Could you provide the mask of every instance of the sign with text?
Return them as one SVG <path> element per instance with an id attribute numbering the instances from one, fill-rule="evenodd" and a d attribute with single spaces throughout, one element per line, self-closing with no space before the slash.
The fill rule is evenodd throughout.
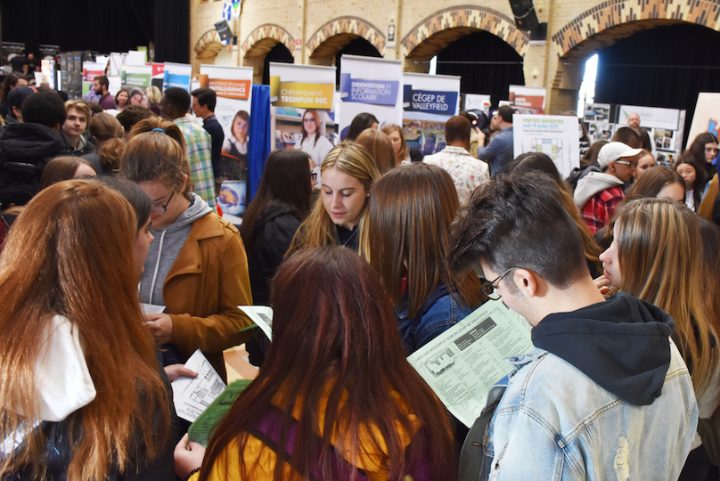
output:
<path id="1" fill-rule="evenodd" d="M 646 128 L 656 128 L 672 130 L 678 130 L 679 126 L 680 110 L 674 109 L 661 108 L 627 105 L 620 105 L 617 123 L 622 126 L 627 125 L 627 121 L 631 113 L 638 113 L 641 121 L 640 126 Z"/>
<path id="2" fill-rule="evenodd" d="M 239 112 L 244 111 L 249 115 L 252 89 L 253 71 L 252 67 L 235 67 L 208 65 L 200 65 L 200 87 L 211 88 L 216 92 L 217 100 L 215 115 L 218 121 L 222 125 L 225 132 L 226 138 L 230 135 L 233 119 Z"/>
<path id="3" fill-rule="evenodd" d="M 125 65 L 121 67 L 120 75 L 123 87 L 138 88 L 144 89 L 151 85 L 152 71 L 152 66 L 146 66 Z"/>
<path id="4" fill-rule="evenodd" d="M 171 87 L 177 87 L 185 90 L 190 91 L 192 72 L 192 66 L 188 64 L 165 62 L 163 74 L 163 91 Z"/>
<path id="5" fill-rule="evenodd" d="M 401 61 L 350 55 L 343 55 L 341 62 L 341 83 L 340 87 L 341 103 L 339 122 L 341 131 L 348 127 L 356 115 L 363 112 L 372 113 L 379 121 L 381 125 L 388 124 L 400 125 L 402 120 L 403 99 L 401 95 L 400 86 L 403 77 Z"/>
<path id="6" fill-rule="evenodd" d="M 513 122 L 514 158 L 523 153 L 534 152 L 542 152 L 550 156 L 556 165 L 562 177 L 566 178 L 575 167 L 579 166 L 579 151 L 578 118 L 574 116 L 528 115 L 514 114 Z"/>
<path id="7" fill-rule="evenodd" d="M 335 67 L 327 67 L 287 64 L 276 63 L 270 62 L 270 93 L 272 106 L 281 107 L 293 107 L 303 109 L 332 110 L 335 87 Z"/>
<path id="8" fill-rule="evenodd" d="M 524 114 L 543 114 L 546 94 L 545 88 L 509 85 L 509 100 L 511 105 L 516 108 L 519 113 Z"/>

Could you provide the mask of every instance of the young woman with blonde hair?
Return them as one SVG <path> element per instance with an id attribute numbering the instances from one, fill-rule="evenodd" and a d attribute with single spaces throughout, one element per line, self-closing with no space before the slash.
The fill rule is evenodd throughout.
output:
<path id="1" fill-rule="evenodd" d="M 362 230 L 365 221 L 367 199 L 370 194 L 370 188 L 373 182 L 381 176 L 367 149 L 354 142 L 344 141 L 332 149 L 327 155 L 321 165 L 321 189 L 319 197 L 307 218 L 300 226 L 292 241 L 289 254 L 301 248 L 337 244 L 357 250 L 359 242 L 359 234 Z"/>
<path id="2" fill-rule="evenodd" d="M 136 219 L 132 208 L 121 195 L 95 181 L 73 180 L 55 184 L 37 194 L 13 225 L 0 260 L 0 325 L 4 338 L 0 348 L 0 406 L 0 439 L 0 479 L 48 479 L 78 481 L 148 479 L 172 480 L 169 395 L 162 380 L 152 337 L 144 328 L 137 292 L 137 275 L 132 248 L 136 233 Z"/>
<path id="3" fill-rule="evenodd" d="M 143 303 L 165 306 L 162 313 L 146 314 L 146 325 L 160 346 L 172 346 L 163 352 L 164 364 L 184 363 L 196 349 L 200 348 L 218 373 L 225 379 L 226 373 L 222 354 L 223 350 L 244 342 L 251 334 L 243 330 L 253 324 L 236 306 L 252 304 L 246 253 L 238 231 L 232 224 L 223 220 L 198 196 L 191 191 L 189 170 L 182 133 L 174 123 L 153 117 L 141 121 L 134 126 L 121 163 L 120 175 L 138 184 L 151 200 L 151 231 L 155 239 L 146 260 L 140 286 L 140 298 Z"/>
<path id="4" fill-rule="evenodd" d="M 457 479 L 457 460 L 448 419 L 443 406 L 405 358 L 391 306 L 373 269 L 357 255 L 336 245 L 299 251 L 281 265 L 273 281 L 273 337 L 268 356 L 257 378 L 240 396 L 214 431 L 206 452 L 199 444 L 183 440 L 175 449 L 176 471 L 181 477 L 202 465 L 199 476 L 200 481 L 307 481 L 424 481 Z"/>
<path id="5" fill-rule="evenodd" d="M 710 309 L 705 299 L 708 295 L 693 282 L 717 274 L 703 269 L 702 244 L 698 217 L 689 209 L 680 203 L 665 199 L 640 199 L 628 203 L 619 210 L 614 222 L 614 238 L 610 248 L 601 255 L 606 278 L 611 285 L 640 299 L 650 302 L 668 313 L 675 322 L 674 339 L 691 373 L 701 418 L 710 416 L 720 403 L 720 392 L 717 388 L 719 364 L 717 344 L 720 325 L 717 309 Z M 701 440 L 697 436 L 692 448 L 698 448 Z M 705 478 L 686 478 L 681 475 L 681 479 L 701 479 Z"/>
<path id="6" fill-rule="evenodd" d="M 396 309 L 398 324 L 407 353 L 410 354 L 461 320 L 476 308 L 482 300 L 476 295 L 480 290 L 477 278 L 470 274 L 458 281 L 451 272 L 449 265 L 449 230 L 460 206 L 452 177 L 443 169 L 433 165 L 417 164 L 398 167 L 380 178 L 372 187 L 366 224 L 361 234 L 361 252 L 378 273 L 385 288 Z"/>

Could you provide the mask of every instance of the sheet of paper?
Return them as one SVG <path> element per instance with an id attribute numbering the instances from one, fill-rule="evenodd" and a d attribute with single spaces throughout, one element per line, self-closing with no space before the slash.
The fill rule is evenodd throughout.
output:
<path id="1" fill-rule="evenodd" d="M 193 423 L 223 391 L 226 386 L 215 370 L 200 350 L 196 350 L 184 366 L 198 373 L 197 378 L 180 377 L 171 383 L 173 391 L 173 399 L 178 416 Z"/>
<path id="2" fill-rule="evenodd" d="M 241 310 L 247 314 L 250 318 L 266 335 L 272 341 L 272 327 L 273 311 L 271 307 L 265 306 L 238 306 Z"/>
<path id="3" fill-rule="evenodd" d="M 524 318 L 506 308 L 501 301 L 489 301 L 460 322 L 433 340 L 411 355 L 408 360 L 438 396 L 452 414 L 470 428 L 483 409 L 490 389 L 499 380 L 512 370 L 512 366 L 507 358 L 528 353 L 533 347 L 530 336 L 530 326 Z"/>
<path id="4" fill-rule="evenodd" d="M 155 305 L 153 304 L 141 303 L 141 310 L 143 314 L 151 314 L 160 313 L 164 312 L 166 306 Z"/>

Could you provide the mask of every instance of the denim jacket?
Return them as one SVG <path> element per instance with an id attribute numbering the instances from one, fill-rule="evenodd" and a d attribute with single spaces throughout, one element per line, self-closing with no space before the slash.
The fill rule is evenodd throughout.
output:
<path id="1" fill-rule="evenodd" d="M 400 308 L 397 312 L 399 330 L 408 355 L 412 353 L 460 321 L 473 311 L 472 307 L 465 306 L 455 293 L 449 293 L 444 289 L 445 294 L 437 298 L 427 306 L 423 305 L 418 316 L 414 318 L 409 318 L 406 305 Z"/>
<path id="2" fill-rule="evenodd" d="M 615 481 L 654 480 L 677 480 L 694 438 L 698 416 L 697 406 L 689 373 L 676 347 L 671 343 L 671 358 L 661 395 L 649 406 L 637 406 L 624 401 L 601 387 L 573 366 L 559 357 L 538 348 L 525 356 L 511 360 L 515 367 L 482 441 L 471 443 L 482 449 L 468 448 L 468 441 L 463 449 L 463 456 L 484 455 L 485 473 L 479 473 L 472 479 L 487 479 L 500 481 L 553 480 L 610 480 Z"/>

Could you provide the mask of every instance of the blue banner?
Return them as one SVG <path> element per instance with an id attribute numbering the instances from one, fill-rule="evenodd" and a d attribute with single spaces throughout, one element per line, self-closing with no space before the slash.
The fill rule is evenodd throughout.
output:
<path id="1" fill-rule="evenodd" d="M 455 115 L 458 98 L 458 92 L 452 91 L 443 91 L 413 90 L 412 85 L 404 85 L 403 98 L 404 111 L 409 112 L 419 112 L 433 114 L 450 116 Z"/>
<path id="2" fill-rule="evenodd" d="M 179 87 L 189 91 L 191 84 L 191 79 L 189 75 L 183 74 L 176 74 L 169 72 L 165 69 L 164 76 L 163 85 L 163 89 L 166 89 L 170 87 Z"/>
<path id="3" fill-rule="evenodd" d="M 341 75 L 340 91 L 343 102 L 350 102 L 389 106 L 395 106 L 397 101 L 400 82 L 389 80 L 374 80 L 351 78 L 351 74 L 345 73 Z"/>

